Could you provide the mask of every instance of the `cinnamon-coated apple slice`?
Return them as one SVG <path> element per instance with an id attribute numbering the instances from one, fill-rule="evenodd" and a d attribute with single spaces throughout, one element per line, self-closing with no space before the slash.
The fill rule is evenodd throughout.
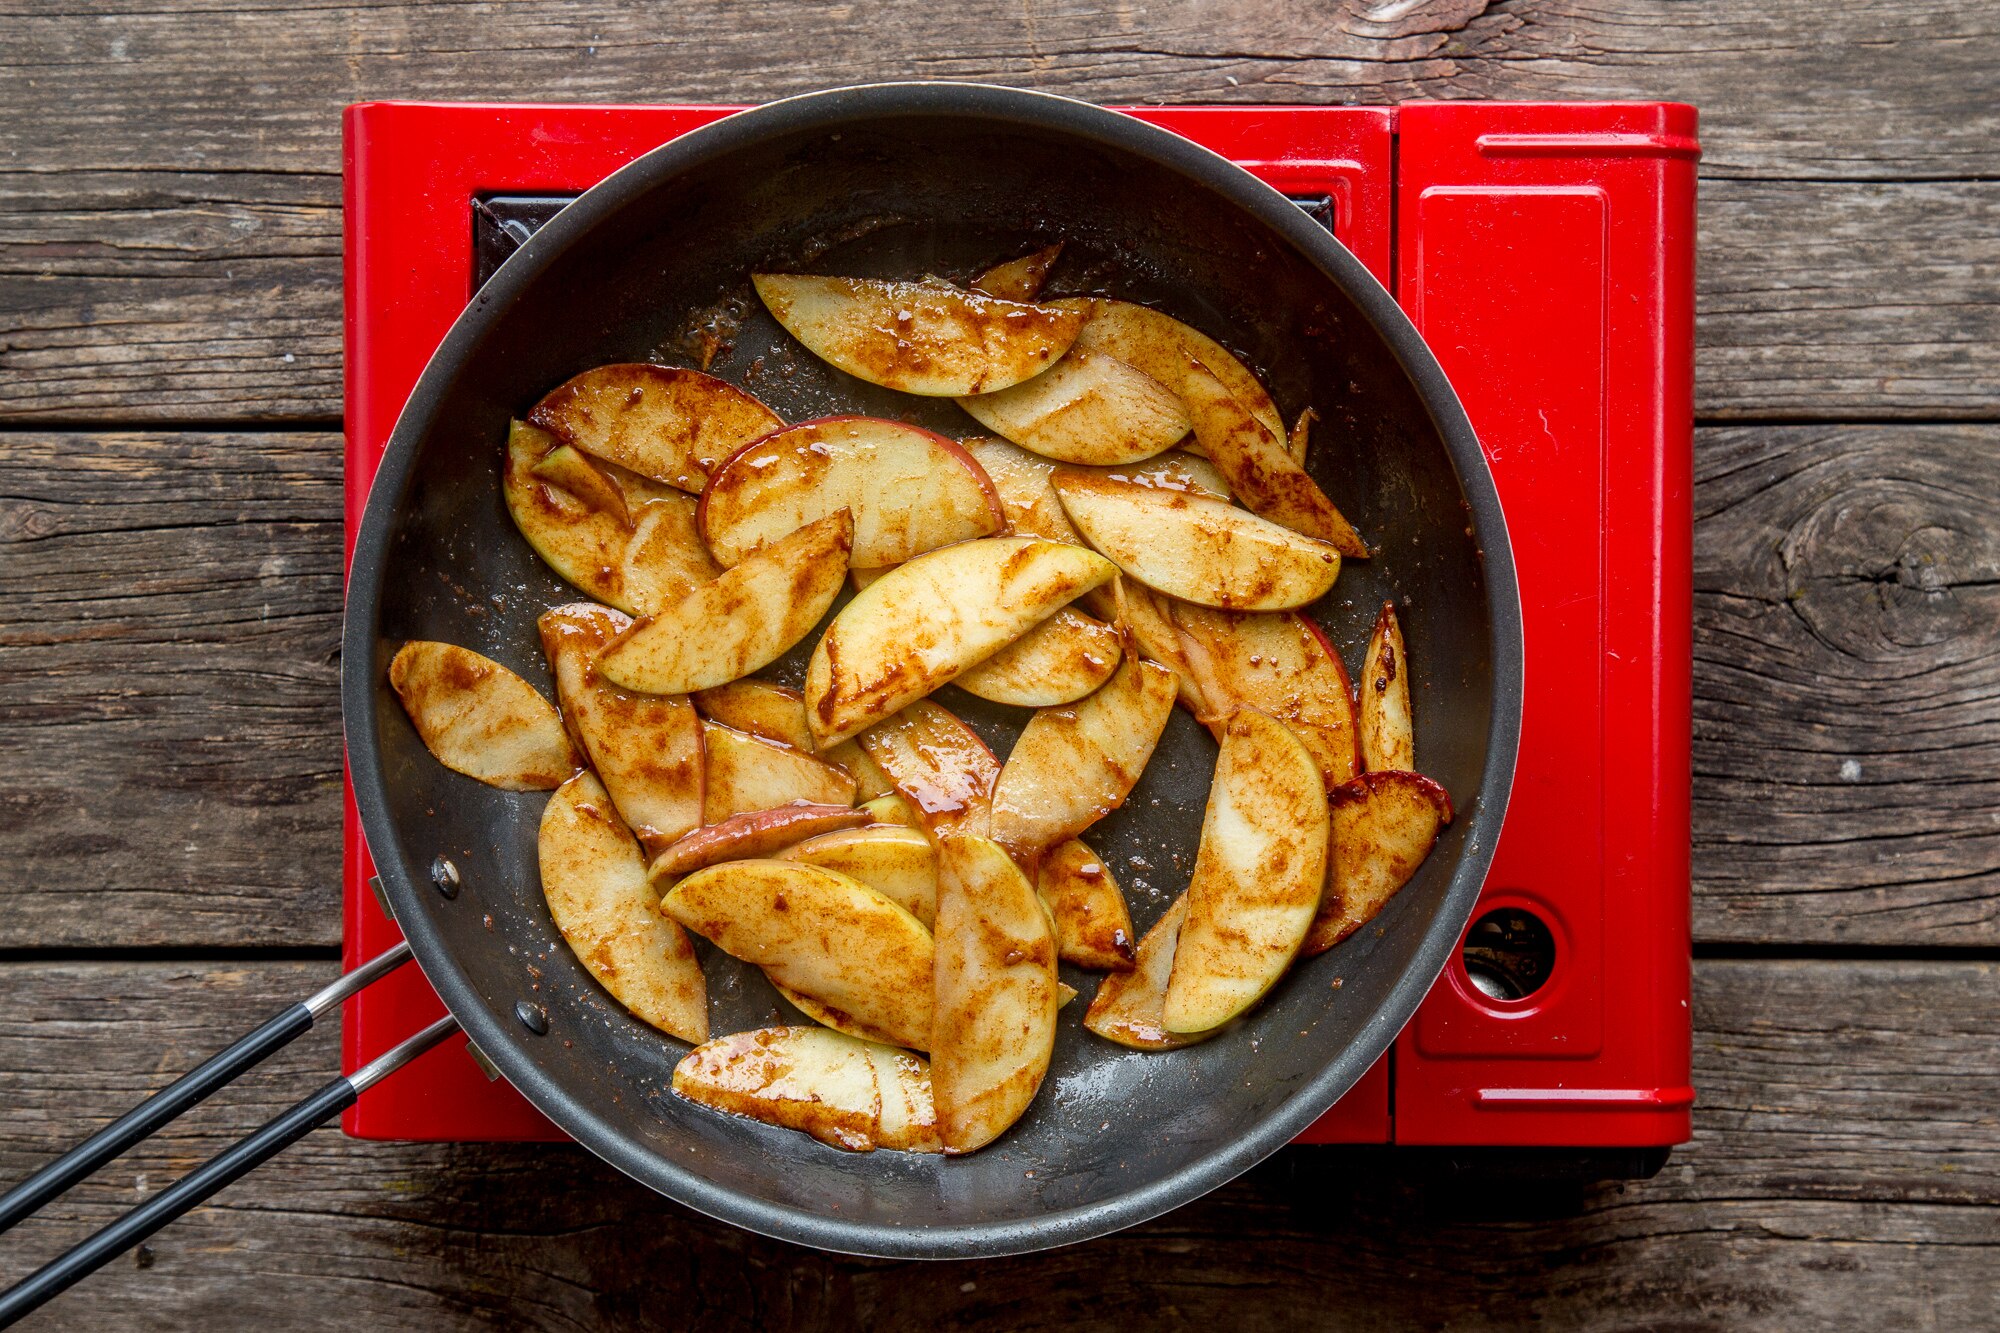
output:
<path id="1" fill-rule="evenodd" d="M 1048 915 L 1028 881 L 1003 848 L 988 839 L 966 836 L 940 842 L 934 1017 L 930 1050 L 940 1135 L 947 1153 L 969 1153 L 993 1141 L 1018 1119 L 1032 1101 L 1050 1066 L 1059 1004 L 1056 945 Z"/>
<path id="2" fill-rule="evenodd" d="M 1283 434 L 1272 429 L 1235 398 L 1206 365 L 1194 360 L 1180 388 L 1197 438 L 1236 496 L 1248 509 L 1288 528 L 1332 544 L 1347 558 L 1366 558 L 1370 551 L 1350 523 L 1290 452 Z"/>
<path id="3" fill-rule="evenodd" d="M 788 988 L 772 979 L 771 983 L 781 998 L 815 1023 L 851 1038 L 892 1047 L 901 1046 L 890 1035 L 868 1025 L 845 1011 Z"/>
<path id="4" fill-rule="evenodd" d="M 1325 951 L 1370 922 L 1419 869 L 1452 816 L 1451 800 L 1440 785 L 1412 772 L 1368 772 L 1330 793 L 1332 827 L 1325 894 L 1302 950 L 1308 957 Z"/>
<path id="5" fill-rule="evenodd" d="M 786 745 L 842 769 L 855 780 L 855 801 L 869 801 L 894 789 L 857 744 L 848 741 L 818 752 L 806 718 L 803 696 L 797 691 L 765 680 L 747 679 L 696 692 L 692 697 L 696 708 L 708 719 L 735 730 Z"/>
<path id="6" fill-rule="evenodd" d="M 986 472 L 996 488 L 1008 523 L 1016 534 L 1085 545 L 1084 538 L 1067 517 L 1050 479 L 1060 464 L 996 436 L 978 436 L 964 442 L 964 447 Z M 1226 501 L 1232 497 L 1226 482 L 1210 461 L 1178 449 L 1172 449 L 1140 462 L 1103 468 L 1075 467 L 1070 470 L 1150 487 L 1199 494 Z"/>
<path id="7" fill-rule="evenodd" d="M 690 496 L 609 464 L 597 463 L 591 473 L 567 462 L 551 471 L 590 494 L 578 494 L 536 470 L 564 449 L 576 461 L 583 457 L 536 428 L 517 421 L 511 427 L 503 461 L 502 488 L 511 518 L 534 550 L 559 576 L 596 599 L 631 614 L 645 614 L 673 601 L 722 572 L 701 541 L 695 522 L 696 503 Z M 611 480 L 622 498 L 614 506 L 591 478 Z"/>
<path id="8" fill-rule="evenodd" d="M 697 871 L 676 883 L 661 899 L 661 911 L 732 956 L 762 967 L 777 983 L 830 1005 L 914 1049 L 929 1049 L 932 1038 L 932 935 L 907 911 L 851 877 L 816 866 L 773 860 L 729 861 Z"/>
<path id="9" fill-rule="evenodd" d="M 719 1111 L 803 1132 L 828 1145 L 854 1152 L 886 1149 L 928 1153 L 940 1152 L 928 1067 L 920 1057 L 814 1026 L 788 1026 L 733 1033 L 696 1048 L 676 1065 L 671 1084 L 676 1095 Z"/>
<path id="10" fill-rule="evenodd" d="M 991 796 L 1002 766 L 982 740 L 955 715 L 930 700 L 920 700 L 860 736 L 861 745 L 893 785 L 919 825 L 936 838 L 962 834 L 987 836 L 990 830 Z"/>
<path id="11" fill-rule="evenodd" d="M 869 810 L 833 805 L 794 805 L 772 809 L 739 813 L 719 823 L 694 830 L 668 846 L 655 857 L 648 872 L 656 888 L 664 890 L 680 875 L 727 861 L 766 858 L 799 841 L 841 829 L 873 823 L 875 817 Z"/>
<path id="12" fill-rule="evenodd" d="M 1083 314 L 994 298 L 934 281 L 912 282 L 759 272 L 751 277 L 758 296 L 780 324 L 819 358 L 867 382 L 918 395 L 948 397 L 997 391 L 1021 382 L 1051 366 L 1067 350 L 1085 321 Z"/>
<path id="13" fill-rule="evenodd" d="M 388 678 L 424 745 L 447 768 L 505 790 L 543 790 L 556 788 L 582 765 L 557 710 L 522 678 L 498 663 L 460 646 L 415 639 L 403 645 L 392 659 Z"/>
<path id="14" fill-rule="evenodd" d="M 935 920 L 937 861 L 934 843 L 917 828 L 877 826 L 842 830 L 808 839 L 778 852 L 776 859 L 800 862 L 842 872 L 891 899 L 930 929 Z"/>
<path id="15" fill-rule="evenodd" d="M 683 491 L 700 493 L 711 468 L 745 443 L 778 428 L 784 422 L 755 397 L 725 381 L 699 371 L 640 363 L 621 363 L 586 370 L 550 392 L 529 412 L 528 421 L 576 448 Z"/>
<path id="16" fill-rule="evenodd" d="M 1126 464 L 1153 457 L 1183 438 L 1190 428 L 1189 412 L 1175 392 L 1146 374 L 1106 354 L 1072 351 L 1043 373 L 1003 391 L 959 398 L 959 405 L 986 428 L 1035 453 L 1065 463 L 1095 465 Z"/>
<path id="17" fill-rule="evenodd" d="M 1071 607 L 1064 607 L 1003 649 L 957 677 L 958 687 L 993 702 L 1023 707 L 1052 707 L 1073 702 L 1099 688 L 1118 667 L 1123 649 L 1116 629 Z"/>
<path id="18" fill-rule="evenodd" d="M 599 657 L 598 672 L 615 684 L 649 693 L 680 694 L 718 686 L 741 678 L 777 659 L 818 623 L 839 591 L 845 576 L 852 533 L 852 517 L 844 510 L 810 524 L 750 556 L 735 567 L 635 625 Z"/>
<path id="19" fill-rule="evenodd" d="M 1016 741 L 992 793 L 992 835 L 1017 856 L 1030 863 L 1045 850 L 1075 836 L 1122 804 L 1148 763 L 1177 697 L 1173 671 L 1130 653 L 1104 687 L 1077 703 L 1038 711 Z"/>
<path id="20" fill-rule="evenodd" d="M 1129 910 L 1119 885 L 1104 860 L 1082 841 L 1072 838 L 1049 849 L 1036 865 L 1036 888 L 1051 913 L 1061 959 L 1083 967 L 1101 970 L 1126 970 L 1134 965 L 1134 932 Z"/>
<path id="21" fill-rule="evenodd" d="M 923 830 L 925 823 L 918 813 L 900 793 L 892 791 L 886 795 L 868 800 L 859 807 L 868 817 L 867 826 L 902 827 Z"/>
<path id="22" fill-rule="evenodd" d="M 622 489 L 605 465 L 567 444 L 557 444 L 541 457 L 530 469 L 534 476 L 565 491 L 592 509 L 602 510 L 627 529 L 633 526 L 629 508 Z"/>
<path id="23" fill-rule="evenodd" d="M 1289 724 L 1315 757 L 1327 790 L 1351 779 L 1361 768 L 1353 694 L 1345 664 L 1315 622 L 1299 612 L 1237 613 L 1173 602 L 1167 608 L 1179 636 L 1182 670 L 1194 681 L 1202 702 L 1198 716 L 1217 734 L 1228 714 L 1241 705 L 1254 708 Z"/>
<path id="24" fill-rule="evenodd" d="M 796 805 L 852 806 L 856 789 L 852 775 L 804 752 L 706 721 L 700 725 L 707 760 L 702 822 L 713 826 L 737 814 Z"/>
<path id="25" fill-rule="evenodd" d="M 1003 537 L 964 542 L 920 555 L 873 581 L 836 615 L 809 659 L 805 685 L 808 719 L 818 742 L 826 747 L 855 735 L 928 694 L 1011 643 L 1066 604 L 1116 572 L 1110 561 L 1086 549 L 1028 538 Z"/>
<path id="26" fill-rule="evenodd" d="M 1404 638 L 1392 603 L 1383 602 L 1366 650 L 1359 694 L 1359 739 L 1364 767 L 1370 771 L 1415 771 L 1413 720 L 1411 712 Z"/>
<path id="27" fill-rule="evenodd" d="M 694 948 L 680 925 L 659 915 L 640 845 L 614 811 L 609 795 L 593 774 L 584 770 L 563 784 L 544 809 L 537 840 L 542 890 L 556 926 L 581 963 L 606 990 L 637 1017 L 679 1039 L 697 1044 L 708 1040 L 707 988 Z"/>
<path id="28" fill-rule="evenodd" d="M 635 694 L 597 678 L 595 657 L 632 622 L 621 612 L 586 602 L 552 608 L 538 619 L 538 631 L 556 683 L 558 705 L 573 736 L 596 771 L 619 815 L 649 850 L 656 852 L 703 824 L 704 767 L 701 725 L 686 696 Z"/>
<path id="29" fill-rule="evenodd" d="M 1013 301 L 1032 302 L 1039 296 L 1050 270 L 1060 255 L 1064 244 L 1057 242 L 1015 259 L 997 264 L 983 272 L 972 285 L 973 290 L 990 296 Z"/>
<path id="30" fill-rule="evenodd" d="M 1139 942 L 1132 970 L 1108 974 L 1101 982 L 1084 1019 L 1084 1028 L 1110 1041 L 1139 1050 L 1169 1050 L 1190 1045 L 1214 1035 L 1213 1031 L 1197 1033 L 1171 1033 L 1162 1024 L 1163 1007 L 1187 906 L 1187 893 L 1181 894 Z"/>
<path id="31" fill-rule="evenodd" d="M 1198 852 L 1161 1017 L 1161 1027 L 1172 1033 L 1200 1033 L 1219 1026 L 1250 1008 L 1276 983 L 1297 955 L 1318 910 L 1327 861 L 1328 805 L 1313 758 L 1289 727 L 1252 709 L 1240 709 L 1229 719 L 1218 754 Z"/>
<path id="32" fill-rule="evenodd" d="M 1338 577 L 1341 556 L 1335 547 L 1208 496 L 1176 492 L 1061 468 L 1051 478 L 1067 514 L 1092 547 L 1112 559 L 1126 574 L 1157 591 L 1202 605 L 1242 610 L 1280 610 L 1304 605 L 1324 594 Z"/>
<path id="33" fill-rule="evenodd" d="M 701 498 L 699 517 L 702 534 L 717 560 L 727 567 L 806 524 L 844 508 L 854 516 L 854 538 L 849 562 L 862 569 L 897 564 L 928 550 L 1000 531 L 1005 514 L 985 472 L 957 442 L 902 422 L 859 416 L 834 416 L 785 427 L 742 447 L 716 468 Z"/>

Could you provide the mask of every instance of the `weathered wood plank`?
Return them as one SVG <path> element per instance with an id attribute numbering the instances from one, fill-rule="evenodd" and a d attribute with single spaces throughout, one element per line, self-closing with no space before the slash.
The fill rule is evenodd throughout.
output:
<path id="1" fill-rule="evenodd" d="M 337 940 L 339 533 L 338 439 L 327 434 L 12 435 L 0 462 L 0 596 L 13 610 L 0 634 L 0 747 L 17 758 L 0 802 L 0 857 L 17 870 L 0 945 L 329 944 Z M 1696 577 L 1696 935 L 1704 941 L 1993 944 L 2000 931 L 2000 531 L 2000 427 L 1759 427 L 1700 432 Z"/>
<path id="2" fill-rule="evenodd" d="M 970 1328 L 1191 1329 L 1604 1327 L 1881 1329 L 1982 1327 L 2000 1274 L 2000 1080 L 1989 1059 L 2000 1031 L 1990 1000 L 1997 970 L 1986 964 L 1713 962 L 1697 969 L 1697 1135 L 1655 1180 L 1585 1192 L 1499 1195 L 1424 1184 L 1383 1156 L 1296 1149 L 1198 1204 L 1125 1234 L 1050 1254 L 982 1263 L 907 1264 L 837 1258 L 756 1239 L 667 1204 L 572 1148 L 362 1144 L 322 1130 L 67 1296 L 26 1327 L 474 1328 L 655 1326 L 665 1310 L 694 1329 Z M 328 965 L 79 964 L 0 968 L 11 1002 L 0 1019 L 0 1172 L 12 1178 L 194 1062 L 223 1036 L 325 978 Z M 314 1037 L 99 1176 L 6 1239 L 10 1272 L 47 1257 L 285 1105 L 332 1066 L 331 1042 Z"/>

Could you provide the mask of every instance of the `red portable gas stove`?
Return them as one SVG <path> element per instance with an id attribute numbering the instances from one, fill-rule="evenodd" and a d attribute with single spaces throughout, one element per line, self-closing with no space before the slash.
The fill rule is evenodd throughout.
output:
<path id="1" fill-rule="evenodd" d="M 1523 604 L 1527 666 L 1519 770 L 1489 878 L 1464 946 L 1391 1051 L 1301 1142 L 1657 1150 L 1598 1157 L 1605 1175 L 1650 1170 L 1690 1134 L 1690 697 L 1692 324 L 1696 114 L 1686 105 L 1562 105 L 1459 102 L 1381 107 L 1132 108 L 1130 112 L 1224 154 L 1314 212 L 1397 296 L 1456 385 L 1491 463 L 1512 538 Z M 376 464 L 406 397 L 446 329 L 498 263 L 569 198 L 642 153 L 736 108 L 378 104 L 351 107 L 346 117 L 347 517 L 350 548 Z M 563 1136 L 462 1044 L 435 1049 L 372 1091 L 343 1120 L 349 1134 L 385 1139 L 538 1140 Z M 405 969 L 347 1002 L 342 1066 L 350 1072 L 444 1012 L 417 969 Z M 400 938 L 369 885 L 373 873 L 350 796 L 345 823 L 345 964 L 351 968 Z"/>

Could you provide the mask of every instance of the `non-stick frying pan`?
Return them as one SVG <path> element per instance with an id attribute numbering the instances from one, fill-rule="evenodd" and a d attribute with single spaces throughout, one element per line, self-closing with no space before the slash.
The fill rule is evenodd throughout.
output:
<path id="1" fill-rule="evenodd" d="M 914 1258 L 1001 1255 L 1082 1240 L 1160 1214 L 1239 1174 L 1311 1123 L 1380 1057 L 1457 946 L 1486 870 L 1511 783 L 1519 721 L 1521 646 L 1516 588 L 1502 514 L 1475 436 L 1436 362 L 1387 292 L 1322 226 L 1235 166 L 1173 135 L 1107 110 L 1041 94 L 969 85 L 895 84 L 814 94 L 747 111 L 675 140 L 618 172 L 559 213 L 479 292 L 432 359 L 395 430 L 366 511 L 349 579 L 342 676 L 349 764 L 367 839 L 394 912 L 428 978 L 480 1050 L 557 1125 L 623 1171 L 695 1209 L 757 1231 L 832 1250 Z M 542 566 L 510 524 L 497 483 L 507 421 L 571 374 L 612 360 L 696 361 L 705 338 L 724 347 L 710 369 L 754 391 L 789 421 L 840 410 L 901 417 L 961 438 L 977 429 L 954 405 L 867 387 L 814 360 L 776 327 L 748 289 L 753 269 L 958 279 L 1055 239 L 1066 245 L 1048 294 L 1104 293 L 1157 305 L 1221 340 L 1258 371 L 1288 415 L 1310 404 L 1321 417 L 1308 467 L 1378 550 L 1374 560 L 1349 562 L 1316 615 L 1353 667 L 1380 601 L 1395 599 L 1408 637 L 1419 765 L 1451 793 L 1459 813 L 1425 866 L 1370 927 L 1290 974 L 1248 1019 L 1210 1042 L 1172 1053 L 1134 1053 L 1081 1031 L 1082 1001 L 1064 1010 L 1055 1061 L 1037 1103 L 999 1143 L 966 1158 L 841 1152 L 798 1134 L 724 1116 L 673 1097 L 669 1075 L 686 1048 L 626 1015 L 576 964 L 542 907 L 535 837 L 545 793 L 502 793 L 446 771 L 428 755 L 385 683 L 389 657 L 405 639 L 438 639 L 474 648 L 548 687 L 533 622 L 546 607 L 577 596 Z M 1187 883 L 1215 749 L 1206 731 L 1178 712 L 1132 799 L 1088 836 L 1121 878 L 1142 931 Z M 795 1020 L 757 973 L 703 947 L 717 1032 Z M 939 697 L 1004 754 L 1026 716 L 947 688 Z M 437 857 L 458 869 L 454 896 L 432 885 Z M 1096 979 L 1064 968 L 1087 1002 Z M 768 674 L 797 684 L 797 656 Z"/>

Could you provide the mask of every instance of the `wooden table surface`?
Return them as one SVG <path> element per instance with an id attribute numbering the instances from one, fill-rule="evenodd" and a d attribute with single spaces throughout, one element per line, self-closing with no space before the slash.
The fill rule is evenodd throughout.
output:
<path id="1" fill-rule="evenodd" d="M 923 1265 L 830 1258 L 706 1223 L 569 1148 L 379 1145 L 321 1131 L 43 1312 L 35 1328 L 849 1327 L 1325 1327 L 1990 1328 L 2000 1290 L 2000 287 L 2000 11 L 1971 1 L 1259 0 L 792 5 L 772 0 L 280 4 L 272 0 L 28 0 L 0 16 L 0 597 L 0 844 L 7 894 L 0 946 L 0 1176 L 16 1177 L 337 969 L 340 757 L 340 107 L 368 97 L 754 101 L 831 84 L 911 76 L 1003 81 L 1113 102 L 1378 101 L 1419 97 L 1682 98 L 1703 108 L 1695 582 L 1695 1139 L 1651 1182 L 1492 1196 L 1427 1185 L 1379 1154 L 1293 1150 L 1198 1204 L 1117 1237 L 1029 1259 Z M 0 1273 L 22 1274 L 315 1085 L 337 1062 L 331 1033 L 315 1035 L 0 1242 Z"/>

